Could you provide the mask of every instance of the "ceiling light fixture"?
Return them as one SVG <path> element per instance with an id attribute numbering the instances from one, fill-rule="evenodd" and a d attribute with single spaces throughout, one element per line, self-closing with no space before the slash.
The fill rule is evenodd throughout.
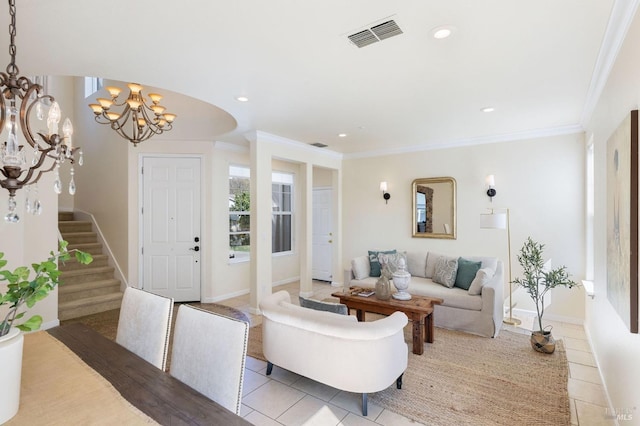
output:
<path id="1" fill-rule="evenodd" d="M 4 178 L 0 179 L 0 186 L 9 191 L 8 212 L 4 220 L 13 224 L 21 220 L 17 214 L 15 195 L 17 190 L 36 183 L 44 173 L 55 170 L 54 191 L 59 194 L 63 191 L 59 175 L 59 166 L 67 160 L 74 164 L 74 154 L 79 151 L 78 165 L 82 165 L 82 152 L 72 146 L 73 127 L 69 118 L 65 119 L 62 126 L 63 136 L 58 135 L 61 113 L 60 107 L 53 97 L 44 93 L 42 85 L 33 82 L 27 77 L 18 75 L 19 69 L 15 62 L 16 54 L 16 11 L 15 0 L 9 0 L 10 23 L 9 27 L 10 41 L 9 49 L 11 60 L 5 72 L 0 73 L 0 133 L 5 127 L 7 131 L 6 141 L 0 147 L 0 172 Z M 43 210 L 38 198 L 36 185 L 32 194 L 27 193 L 25 204 L 27 213 L 40 214 Z M 38 120 L 47 120 L 47 131 L 34 131 L 29 120 L 34 117 Z M 74 170 L 72 165 L 70 171 L 71 177 L 69 185 L 69 194 L 75 194 Z M 27 141 L 33 150 L 25 149 L 19 142 L 19 135 Z"/>
<path id="2" fill-rule="evenodd" d="M 89 106 L 94 113 L 96 122 L 103 124 L 108 124 L 122 137 L 135 145 L 156 135 L 172 129 L 172 124 L 177 115 L 165 112 L 165 107 L 160 105 L 161 95 L 154 93 L 150 93 L 151 105 L 147 104 L 142 93 L 143 87 L 136 83 L 128 83 L 129 92 L 128 97 L 118 104 L 117 99 L 122 90 L 117 87 L 110 86 L 106 87 L 112 99 L 97 98 L 98 104 L 90 104 Z M 119 113 L 110 110 L 113 106 L 125 108 Z"/>
<path id="3" fill-rule="evenodd" d="M 439 39 L 439 40 L 447 38 L 451 36 L 455 30 L 455 27 L 449 26 L 439 26 L 441 27 L 437 27 L 432 30 L 432 35 L 435 39 Z"/>
<path id="4" fill-rule="evenodd" d="M 248 102 L 249 100 L 249 98 L 245 96 L 240 96 L 236 97 L 236 100 L 240 102 Z"/>
<path id="5" fill-rule="evenodd" d="M 343 138 L 347 136 L 347 134 L 345 133 L 340 133 L 339 132 L 338 137 Z"/>
<path id="6" fill-rule="evenodd" d="M 493 107 L 485 107 L 481 109 L 481 111 L 487 113 L 496 111 L 495 110 L 495 108 Z"/>

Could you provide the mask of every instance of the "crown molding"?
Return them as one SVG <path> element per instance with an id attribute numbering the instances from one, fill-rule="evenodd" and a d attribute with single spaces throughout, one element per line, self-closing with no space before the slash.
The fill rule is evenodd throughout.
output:
<path id="1" fill-rule="evenodd" d="M 319 155 L 337 159 L 343 159 L 344 155 L 338 152 L 325 148 L 315 147 L 305 143 L 283 137 L 265 132 L 261 131 L 257 131 L 256 133 L 258 141 L 263 140 L 276 145 L 280 145 L 298 149 L 314 155 Z"/>
<path id="2" fill-rule="evenodd" d="M 586 128 L 595 110 L 597 103 L 608 80 L 612 68 L 618 55 L 637 10 L 640 0 L 615 0 L 609 19 L 603 40 L 594 69 L 580 121 L 582 127 Z"/>
<path id="3" fill-rule="evenodd" d="M 580 124 L 562 126 L 508 133 L 461 139 L 425 145 L 418 145 L 400 148 L 393 148 L 382 150 L 345 154 L 343 159 L 352 159 L 367 158 L 399 154 L 411 153 L 435 150 L 456 148 L 463 147 L 503 142 L 509 142 L 527 139 L 535 139 L 554 136 L 573 134 L 584 132 L 583 128 Z"/>

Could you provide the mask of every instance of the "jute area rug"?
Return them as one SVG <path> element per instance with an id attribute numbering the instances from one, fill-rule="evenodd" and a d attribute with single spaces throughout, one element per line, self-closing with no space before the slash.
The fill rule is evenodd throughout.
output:
<path id="1" fill-rule="evenodd" d="M 414 355 L 410 349 L 408 367 L 403 377 L 403 385 L 401 390 L 396 389 L 395 383 L 384 391 L 368 395 L 371 402 L 416 421 L 428 425 L 506 425 L 569 425 L 571 420 L 567 386 L 568 378 L 568 367 L 564 345 L 561 340 L 557 341 L 555 354 L 547 355 L 536 352 L 531 348 L 528 336 L 502 330 L 498 338 L 492 339 L 455 331 L 436 328 L 434 344 L 425 343 L 424 355 Z M 263 360 L 261 325 L 250 328 L 248 355 Z M 405 339 L 411 348 L 410 324 L 405 331 Z M 373 373 L 381 366 L 372 366 Z"/>

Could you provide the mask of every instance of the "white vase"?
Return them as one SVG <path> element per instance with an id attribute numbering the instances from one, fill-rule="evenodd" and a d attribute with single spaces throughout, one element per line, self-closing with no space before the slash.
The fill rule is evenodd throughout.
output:
<path id="1" fill-rule="evenodd" d="M 16 415 L 18 411 L 20 399 L 22 358 L 24 337 L 20 330 L 12 327 L 7 335 L 0 337 L 0 385 L 2 388 L 2 396 L 0 399 L 0 424 L 4 423 Z"/>
<path id="2" fill-rule="evenodd" d="M 407 272 L 402 271 L 398 271 L 392 274 L 393 279 L 393 283 L 396 288 L 398 292 L 393 294 L 392 297 L 398 300 L 410 300 L 411 296 L 406 290 L 408 289 L 411 277 L 411 275 Z"/>

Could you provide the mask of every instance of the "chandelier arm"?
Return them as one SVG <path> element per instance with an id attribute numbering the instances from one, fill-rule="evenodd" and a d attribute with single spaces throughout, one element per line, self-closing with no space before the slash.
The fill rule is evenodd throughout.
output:
<path id="1" fill-rule="evenodd" d="M 3 92 L 0 92 L 0 131 L 4 128 L 6 117 L 6 100 Z M 1 72 L 0 82 L 1 86 L 0 87 L 4 87 L 4 81 L 6 77 L 6 74 L 2 73 Z"/>
<path id="2" fill-rule="evenodd" d="M 37 146 L 40 151 L 41 148 L 32 132 L 30 118 L 32 109 L 43 99 L 49 99 L 53 104 L 54 100 L 53 97 L 49 95 L 40 96 L 40 92 L 42 89 L 41 85 L 33 84 L 27 91 L 22 99 L 20 111 L 20 123 L 22 131 L 28 143 L 34 148 Z M 36 98 L 29 104 L 29 100 L 34 92 L 36 93 Z M 38 133 L 41 137 L 46 140 L 42 134 Z"/>

